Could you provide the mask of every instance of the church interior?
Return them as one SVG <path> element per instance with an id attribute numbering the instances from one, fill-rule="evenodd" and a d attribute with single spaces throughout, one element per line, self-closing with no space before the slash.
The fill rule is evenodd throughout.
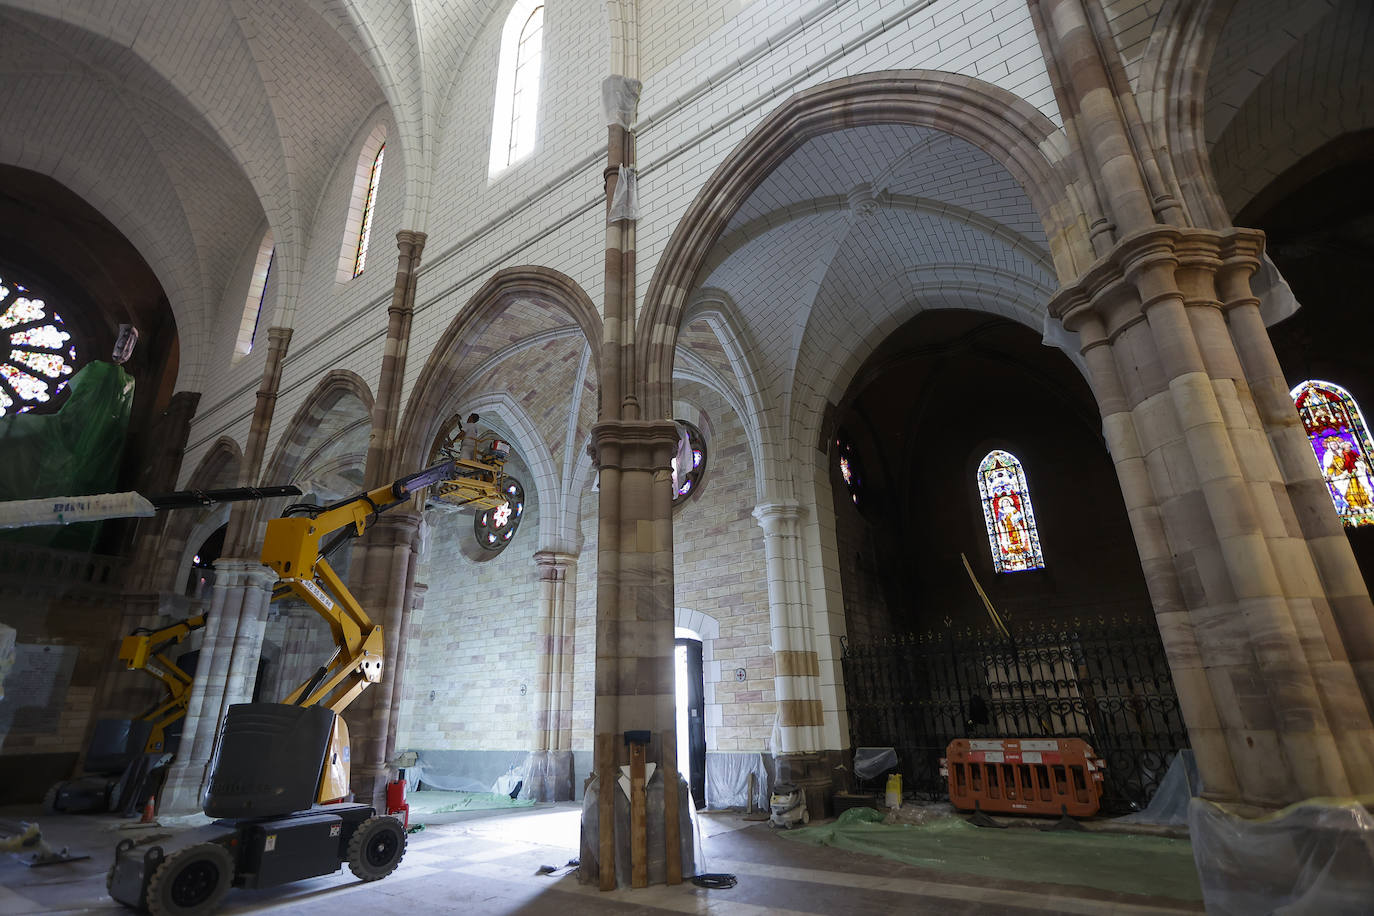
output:
<path id="1" fill-rule="evenodd" d="M 1356 296 L 1374 255 L 1374 6 L 1364 0 L 0 0 L 0 436 L 0 849 L 61 859 L 36 870 L 0 862 L 0 912 L 322 912 L 348 900 L 381 911 L 850 913 L 859 902 L 876 912 L 1362 912 L 1374 870 L 1374 444 L 1363 409 L 1374 407 L 1373 314 Z M 323 823 L 334 840 L 318 869 L 270 875 L 273 843 L 286 848 Z M 930 845 L 883 851 L 880 814 Z"/>

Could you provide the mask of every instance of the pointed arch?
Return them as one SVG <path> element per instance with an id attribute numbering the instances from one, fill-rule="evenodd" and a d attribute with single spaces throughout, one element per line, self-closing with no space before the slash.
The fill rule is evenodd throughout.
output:
<path id="1" fill-rule="evenodd" d="M 1025 472 L 1020 461 L 1011 453 L 995 448 L 983 458 L 978 467 L 977 482 L 995 571 L 999 573 L 1022 571 L 1045 568 Z"/>
<path id="2" fill-rule="evenodd" d="M 167 513 L 167 523 L 161 534 L 154 538 L 145 562 L 138 565 L 146 571 L 143 586 L 147 590 L 180 592 L 182 587 L 183 555 L 195 546 L 190 543 L 195 532 L 202 530 L 219 508 L 227 511 L 228 503 L 196 510 L 184 510 Z M 204 490 L 237 486 L 243 455 L 239 442 L 222 435 L 206 451 L 182 488 Z"/>
<path id="3" fill-rule="evenodd" d="M 370 423 L 374 399 L 369 387 L 361 377 L 350 370 L 334 369 L 326 374 L 298 409 L 278 441 L 272 459 L 266 466 L 262 479 L 264 485 L 285 484 L 300 470 L 310 438 L 319 427 L 323 418 L 336 407 L 341 399 L 351 395 L 361 402 L 364 414 Z"/>
<path id="4" fill-rule="evenodd" d="M 446 411 L 450 393 L 461 384 L 461 357 L 464 349 L 490 321 L 517 301 L 534 298 L 553 304 L 566 312 L 579 328 L 591 353 L 593 377 L 600 378 L 601 316 L 588 295 L 574 280 L 553 269 L 535 266 L 507 268 L 494 274 L 459 312 L 436 344 L 410 393 L 398 433 L 393 470 L 400 468 L 412 469 L 422 467 L 439 426 L 453 411 Z"/>
<path id="5" fill-rule="evenodd" d="M 912 70 L 875 72 L 832 81 L 794 95 L 768 117 L 716 168 L 674 230 L 647 290 L 636 348 L 645 388 L 638 393 L 645 416 L 663 416 L 669 402 L 674 348 L 686 305 L 710 253 L 735 213 L 772 171 L 810 139 L 836 130 L 874 124 L 908 124 L 941 130 L 974 144 L 1004 166 L 1027 194 L 1044 227 L 1059 278 L 1066 283 L 1094 260 L 1077 207 L 1069 200 L 1068 151 L 1062 132 L 1041 112 L 1012 93 L 980 80 L 946 72 Z"/>
<path id="6" fill-rule="evenodd" d="M 1374 443 L 1356 400 L 1347 389 L 1333 383 L 1319 380 L 1307 380 L 1294 387 L 1290 392 L 1338 514 L 1346 527 L 1374 526 Z"/>

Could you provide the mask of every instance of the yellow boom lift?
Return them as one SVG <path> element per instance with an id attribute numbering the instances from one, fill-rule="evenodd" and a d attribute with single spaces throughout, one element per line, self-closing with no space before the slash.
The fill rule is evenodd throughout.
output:
<path id="1" fill-rule="evenodd" d="M 365 882 L 386 877 L 397 867 L 405 851 L 406 831 L 396 817 L 379 816 L 373 805 L 349 802 L 349 737 L 340 713 L 383 673 L 384 635 L 329 564 L 329 556 L 350 539 L 361 535 L 384 512 L 408 502 L 426 486 L 447 503 L 483 510 L 505 504 L 508 484 L 503 469 L 509 448 L 497 439 L 481 443 L 476 457 L 460 455 L 464 437 L 460 427 L 439 449 L 445 459 L 429 469 L 331 505 L 296 504 L 268 523 L 260 560 L 278 575 L 273 600 L 293 595 L 312 607 L 328 624 L 337 647 L 330 659 L 280 703 L 248 703 L 231 706 L 222 725 L 205 797 L 205 811 L 216 823 L 182 833 L 164 845 L 136 848 L 129 839 L 120 843 L 106 884 L 113 899 L 159 916 L 211 913 L 231 887 L 263 888 L 334 872 L 344 862 Z"/>

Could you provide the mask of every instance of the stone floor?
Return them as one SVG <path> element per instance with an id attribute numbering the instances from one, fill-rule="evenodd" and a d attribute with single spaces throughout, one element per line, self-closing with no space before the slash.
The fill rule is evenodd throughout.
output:
<path id="1" fill-rule="evenodd" d="M 411 836 L 405 859 L 394 876 L 368 885 L 357 881 L 345 868 L 339 874 L 263 891 L 231 891 L 220 913 L 338 914 L 340 907 L 371 914 L 560 914 L 758 914 L 952 913 L 965 914 L 1071 913 L 1077 914 L 1164 914 L 1201 912 L 1202 907 L 1165 898 L 1132 896 L 1082 888 L 966 876 L 903 865 L 880 858 L 781 840 L 766 824 L 745 822 L 738 815 L 705 815 L 702 819 L 703 845 L 709 871 L 736 874 L 739 885 L 727 890 L 708 890 L 690 885 L 602 893 L 581 883 L 565 864 L 576 855 L 580 811 L 573 805 L 557 805 L 507 811 L 461 813 Z M 130 834 L 116 818 L 60 815 L 41 819 L 48 842 L 93 856 L 85 861 L 30 869 L 8 857 L 0 857 L 0 914 L 129 912 L 105 895 L 104 878 L 116 840 Z M 5 818 L 33 816 L 33 812 L 14 809 L 0 813 Z M 560 867 L 551 877 L 536 874 L 543 864 Z"/>

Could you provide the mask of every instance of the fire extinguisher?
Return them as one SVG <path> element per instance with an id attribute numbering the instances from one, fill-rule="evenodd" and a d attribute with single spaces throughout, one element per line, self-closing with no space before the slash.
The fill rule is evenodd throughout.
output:
<path id="1" fill-rule="evenodd" d="M 386 810 L 387 815 L 401 815 L 404 825 L 408 830 L 409 806 L 406 800 L 406 791 L 407 787 L 404 770 L 400 770 L 398 779 L 387 783 L 385 788 Z"/>

